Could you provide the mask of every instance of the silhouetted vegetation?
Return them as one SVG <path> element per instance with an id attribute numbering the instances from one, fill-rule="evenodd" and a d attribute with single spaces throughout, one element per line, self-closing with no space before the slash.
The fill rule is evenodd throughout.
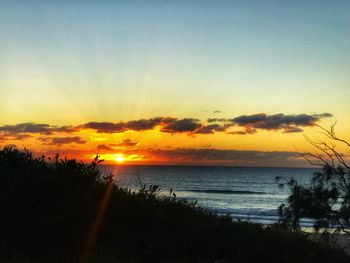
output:
<path id="1" fill-rule="evenodd" d="M 308 241 L 302 234 L 284 233 L 270 227 L 265 228 L 260 225 L 241 222 L 234 222 L 228 217 L 220 217 L 209 213 L 191 203 L 177 199 L 172 195 L 162 197 L 157 195 L 158 186 L 144 187 L 137 192 L 119 188 L 113 181 L 113 175 L 103 176 L 97 167 L 98 157 L 89 166 L 74 160 L 61 159 L 57 156 L 51 160 L 44 157 L 35 157 L 29 152 L 4 147 L 0 154 L 0 262 L 214 262 L 221 259 L 225 262 L 348 262 L 348 258 L 340 251 Z"/>
<path id="2" fill-rule="evenodd" d="M 344 155 L 336 150 L 336 143 L 340 143 L 345 145 L 350 151 L 350 143 L 336 136 L 333 124 L 330 131 L 320 127 L 323 133 L 327 137 L 328 141 L 314 141 L 306 137 L 309 143 L 314 147 L 315 151 L 301 154 L 311 164 L 322 168 L 321 172 L 315 172 L 311 180 L 310 185 L 304 186 L 299 184 L 296 180 L 292 179 L 286 182 L 281 178 L 277 178 L 281 186 L 287 185 L 291 191 L 287 205 L 283 204 L 280 207 L 280 218 L 282 226 L 294 230 L 300 230 L 300 219 L 305 218 L 310 218 L 314 219 L 314 230 L 326 233 L 331 228 L 337 232 L 342 232 L 350 234 L 350 165 L 348 164 Z"/>

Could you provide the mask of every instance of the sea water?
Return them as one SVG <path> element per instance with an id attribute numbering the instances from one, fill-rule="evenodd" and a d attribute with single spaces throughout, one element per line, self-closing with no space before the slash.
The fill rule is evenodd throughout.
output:
<path id="1" fill-rule="evenodd" d="M 287 203 L 287 198 L 290 193 L 288 186 L 281 190 L 276 182 L 276 177 L 281 177 L 287 180 L 293 178 L 302 184 L 308 184 L 315 169 L 305 168 L 279 168 L 235 167 L 182 166 L 123 166 L 103 165 L 102 170 L 106 173 L 113 173 L 116 177 L 116 183 L 121 187 L 126 187 L 137 191 L 143 185 L 158 185 L 161 189 L 161 195 L 170 195 L 171 188 L 178 198 L 184 198 L 190 201 L 197 201 L 198 205 L 214 213 L 229 215 L 235 219 L 247 220 L 264 224 L 271 224 L 277 222 L 278 218 L 278 206 L 283 203 Z M 300 223 L 304 226 L 309 226 L 313 223 L 308 220 L 304 220 Z"/>

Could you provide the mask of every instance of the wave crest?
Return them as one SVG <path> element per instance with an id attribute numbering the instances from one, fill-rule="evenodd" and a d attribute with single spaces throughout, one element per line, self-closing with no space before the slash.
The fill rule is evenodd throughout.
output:
<path id="1" fill-rule="evenodd" d="M 225 194 L 267 194 L 264 192 L 252 191 L 248 191 L 240 190 L 242 191 L 236 190 L 223 190 L 205 189 L 193 189 L 189 190 L 186 190 L 192 192 L 204 193 L 208 193 Z"/>

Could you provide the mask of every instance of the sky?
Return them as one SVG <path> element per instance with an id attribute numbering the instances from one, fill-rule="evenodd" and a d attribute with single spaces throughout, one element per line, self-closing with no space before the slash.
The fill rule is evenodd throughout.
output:
<path id="1" fill-rule="evenodd" d="M 300 152 L 313 150 L 304 137 L 316 139 L 323 138 L 317 124 L 327 128 L 335 122 L 338 136 L 349 140 L 350 120 L 349 110 L 350 88 L 350 1 L 344 1 L 174 1 L 8 1 L 0 0 L 0 146 L 10 145 L 31 150 L 38 154 L 53 155 L 57 153 L 86 161 L 99 152 L 107 162 L 121 162 L 129 164 L 177 164 L 263 166 L 303 166 L 306 162 L 295 156 Z M 347 149 L 339 145 L 339 151 Z"/>

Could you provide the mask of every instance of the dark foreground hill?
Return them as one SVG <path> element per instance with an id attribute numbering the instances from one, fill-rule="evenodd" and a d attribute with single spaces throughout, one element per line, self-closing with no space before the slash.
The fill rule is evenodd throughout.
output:
<path id="1" fill-rule="evenodd" d="M 227 262 L 350 262 L 348 258 L 340 251 L 308 241 L 302 234 L 287 233 L 253 224 L 232 222 L 229 217 L 220 217 L 209 213 L 199 208 L 194 204 L 179 200 L 173 196 L 165 197 L 157 197 L 157 187 L 143 188 L 138 192 L 134 193 L 126 189 L 122 189 L 115 185 L 111 177 L 102 178 L 101 174 L 97 167 L 98 159 L 89 165 L 72 160 L 60 159 L 46 160 L 45 157 L 35 158 L 29 152 L 6 148 L 0 151 L 0 262 L 213 262 L 220 260 Z"/>

